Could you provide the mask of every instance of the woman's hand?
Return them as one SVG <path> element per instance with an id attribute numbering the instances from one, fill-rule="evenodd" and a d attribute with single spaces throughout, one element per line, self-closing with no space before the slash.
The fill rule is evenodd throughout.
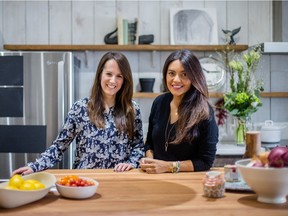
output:
<path id="1" fill-rule="evenodd" d="M 22 167 L 13 171 L 11 176 L 14 176 L 15 174 L 26 175 L 34 172 L 32 168 L 28 166 L 24 167 Z"/>
<path id="2" fill-rule="evenodd" d="M 172 166 L 172 162 L 168 162 L 166 161 L 149 158 L 145 157 L 147 158 L 142 158 L 140 161 L 140 166 L 143 171 L 145 171 L 150 174 L 156 174 L 161 173 L 170 172 Z"/>
<path id="3" fill-rule="evenodd" d="M 128 171 L 134 168 L 132 164 L 126 163 L 121 163 L 117 164 L 114 168 L 114 171 L 119 172 L 121 172 Z"/>

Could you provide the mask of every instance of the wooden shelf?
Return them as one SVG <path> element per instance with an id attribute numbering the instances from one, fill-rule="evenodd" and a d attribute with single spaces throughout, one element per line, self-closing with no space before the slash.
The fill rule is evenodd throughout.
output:
<path id="1" fill-rule="evenodd" d="M 163 93 L 159 93 L 145 92 L 135 92 L 133 95 L 134 98 L 154 98 Z M 223 97 L 223 93 L 219 92 L 210 92 L 209 95 L 210 98 L 219 98 Z"/>
<path id="2" fill-rule="evenodd" d="M 163 93 L 154 93 L 150 92 L 152 93 L 148 92 L 150 93 L 146 92 L 134 92 L 133 95 L 134 98 L 155 98 L 159 95 Z"/>
<path id="3" fill-rule="evenodd" d="M 268 97 L 273 98 L 287 98 L 288 96 L 288 92 L 262 92 L 261 95 L 261 97 L 270 98 Z"/>
<path id="4" fill-rule="evenodd" d="M 110 50 L 119 51 L 173 51 L 185 48 L 190 50 L 197 51 L 214 51 L 233 50 L 239 52 L 243 51 L 248 49 L 248 45 L 39 45 L 33 44 L 27 45 L 5 44 L 3 49 L 13 51 L 112 51 Z"/>
<path id="5" fill-rule="evenodd" d="M 261 95 L 261 97 L 268 98 L 288 98 L 288 92 L 262 92 Z M 163 93 L 157 93 L 139 92 L 135 92 L 133 95 L 134 98 L 154 98 Z M 209 95 L 210 98 L 222 98 L 224 94 L 225 93 L 219 92 L 210 92 Z"/>

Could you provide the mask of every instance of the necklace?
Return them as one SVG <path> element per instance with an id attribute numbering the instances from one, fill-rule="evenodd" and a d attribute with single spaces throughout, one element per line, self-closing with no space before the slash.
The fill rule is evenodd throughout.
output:
<path id="1" fill-rule="evenodd" d="M 166 125 L 165 134 L 165 152 L 167 152 L 169 143 L 170 134 L 172 130 L 175 125 L 176 124 L 173 124 L 168 133 L 167 135 L 167 132 L 169 123 L 170 123 L 171 116 L 170 114 Z"/>

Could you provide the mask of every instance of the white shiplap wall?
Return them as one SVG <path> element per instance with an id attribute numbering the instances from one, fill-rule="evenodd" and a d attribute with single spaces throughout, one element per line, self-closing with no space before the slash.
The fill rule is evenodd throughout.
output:
<path id="1" fill-rule="evenodd" d="M 46 0 L 36 1 L 8 1 L 2 0 L 0 4 L 1 13 L 0 18 L 2 21 L 0 25 L 0 31 L 3 36 L 1 43 L 1 48 L 3 43 L 36 44 L 104 44 L 103 39 L 105 35 L 115 29 L 116 25 L 116 18 L 119 14 L 126 18 L 131 18 L 138 17 L 140 20 L 140 34 L 154 34 L 155 38 L 155 44 L 169 44 L 169 9 L 173 7 L 184 8 L 216 8 L 218 16 L 217 20 L 218 26 L 219 42 L 222 42 L 221 38 L 223 37 L 221 29 L 232 29 L 241 26 L 241 31 L 239 35 L 239 44 L 254 44 L 259 41 L 272 41 L 272 5 L 271 0 L 261 1 L 220 1 L 222 0 L 203 1 L 199 0 L 195 1 L 190 0 L 180 1 L 161 0 L 155 1 L 140 1 L 136 0 L 124 1 L 113 1 L 109 0 L 105 1 L 94 0 L 86 1 L 73 0 L 59 1 L 55 0 L 51 1 Z"/>
<path id="2" fill-rule="evenodd" d="M 219 43 L 223 43 L 222 29 L 233 29 L 241 26 L 241 32 L 235 37 L 237 44 L 244 44 L 253 45 L 259 42 L 267 42 L 272 41 L 272 0 L 256 1 L 241 0 L 237 1 L 230 1 L 213 0 L 209 1 L 199 0 L 180 0 L 176 1 L 166 0 L 141 0 L 122 1 L 118 0 L 94 1 L 67 0 L 63 1 L 52 0 L 30 1 L 21 0 L 17 1 L 9 1 L 1 0 L 0 5 L 0 49 L 3 49 L 3 44 L 104 44 L 103 37 L 116 28 L 117 16 L 121 15 L 126 18 L 138 17 L 140 21 L 139 35 L 150 34 L 155 35 L 154 44 L 169 44 L 169 9 L 173 7 L 182 8 L 217 8 L 218 33 Z M 282 80 L 287 80 L 287 55 L 265 55 L 257 72 L 265 80 L 265 91 L 287 91 L 287 84 Z M 159 77 L 163 63 L 169 52 L 124 52 L 129 60 L 134 74 L 135 90 L 139 89 L 138 77 L 148 72 L 155 72 Z M 88 95 L 92 84 L 96 67 L 104 52 L 75 52 L 75 56 L 81 60 L 81 68 L 79 76 L 79 85 L 76 91 L 77 98 Z M 268 118 L 277 121 L 288 121 L 286 109 L 288 105 L 287 99 L 275 99 L 263 98 L 264 106 L 252 117 L 256 121 L 263 121 Z M 136 99 L 141 104 L 143 120 L 147 124 L 152 99 Z M 198 57 L 215 53 L 196 52 Z"/>

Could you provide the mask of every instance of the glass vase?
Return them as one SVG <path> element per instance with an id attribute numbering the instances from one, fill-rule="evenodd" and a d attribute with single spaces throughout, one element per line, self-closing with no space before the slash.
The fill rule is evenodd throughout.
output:
<path id="1" fill-rule="evenodd" d="M 236 124 L 235 139 L 236 145 L 245 145 L 246 139 L 246 133 L 251 124 L 250 119 L 252 118 L 248 117 L 237 117 L 236 120 Z"/>

